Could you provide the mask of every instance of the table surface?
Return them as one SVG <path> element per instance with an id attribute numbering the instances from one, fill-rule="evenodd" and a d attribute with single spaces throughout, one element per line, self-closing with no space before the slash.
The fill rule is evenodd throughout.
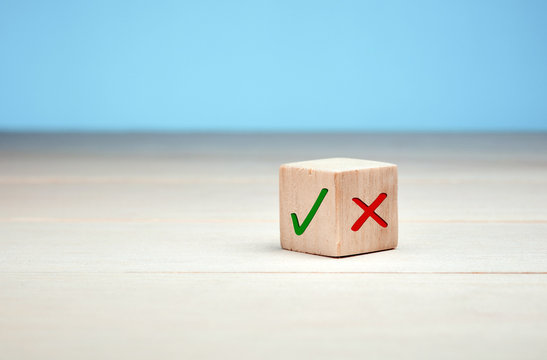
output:
<path id="1" fill-rule="evenodd" d="M 403 358 L 436 359 L 488 358 L 497 359 L 547 359 L 547 134 L 68 134 L 4 134 L 0 136 L 0 357 L 4 359 L 199 359 L 220 358 L 254 359 L 307 358 L 322 359 Z M 278 198 L 278 168 L 281 163 L 327 157 L 352 157 L 396 163 L 399 167 L 399 247 L 395 250 L 337 259 L 281 250 L 279 243 Z"/>

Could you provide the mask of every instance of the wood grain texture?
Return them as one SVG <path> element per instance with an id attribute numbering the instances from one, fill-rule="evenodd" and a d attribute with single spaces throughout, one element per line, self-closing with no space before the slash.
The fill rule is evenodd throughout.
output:
<path id="1" fill-rule="evenodd" d="M 334 272 L 445 273 L 460 273 L 547 272 L 547 224 L 495 223 L 401 223 L 399 231 L 400 242 L 396 250 L 340 259 L 315 256 L 282 250 L 279 245 L 279 227 L 278 223 L 230 222 L 120 222 L 104 219 L 87 222 L 19 222 L 0 224 L 1 249 L 0 256 L 0 272 L 19 273 L 63 272 L 239 272 Z"/>
<path id="2" fill-rule="evenodd" d="M 474 359 L 546 359 L 547 353 L 547 134 L 0 134 L 0 359 L 151 359 L 359 358 Z M 338 156 L 373 159 L 399 165 L 399 244 L 396 250 L 338 259 L 285 251 L 279 247 L 278 168 L 282 163 Z"/>
<path id="3" fill-rule="evenodd" d="M 339 255 L 344 256 L 393 249 L 397 247 L 398 239 L 398 181 L 396 165 L 384 163 L 382 165 L 350 172 L 345 171 L 340 173 L 336 178 L 337 218 L 337 225 L 340 238 Z M 363 214 L 363 209 L 349 200 L 355 198 L 369 206 L 378 217 L 388 225 L 384 228 L 371 215 L 356 232 L 352 230 L 352 226 Z M 387 196 L 375 209 L 374 204 L 380 195 Z"/>
<path id="4" fill-rule="evenodd" d="M 547 295 L 545 275 L 331 274 L 175 274 L 68 273 L 3 274 L 0 280 L 0 328 L 2 357 L 8 359 L 156 359 L 160 358 L 179 359 L 303 359 L 362 359 L 366 357 L 398 360 L 402 358 L 442 359 L 543 359 L 547 349 Z"/>
<path id="5" fill-rule="evenodd" d="M 336 223 L 336 215 L 335 178 L 334 173 L 323 171 L 318 171 L 308 168 L 294 167 L 290 165 L 283 165 L 280 169 L 279 177 L 280 219 L 280 233 L 281 245 L 284 249 L 314 254 L 330 256 L 339 256 L 337 246 L 339 240 Z M 295 213 L 298 217 L 299 224 L 303 224 L 311 209 L 315 204 L 323 188 L 328 191 L 320 204 L 309 225 L 303 234 L 296 235 L 290 213 Z"/>
<path id="6" fill-rule="evenodd" d="M 285 249 L 314 254 L 338 257 L 391 249 L 397 246 L 398 223 L 397 202 L 397 167 L 392 164 L 349 158 L 328 158 L 324 159 L 284 164 L 280 167 L 279 182 L 280 212 L 280 228 L 281 246 Z M 351 227 L 364 212 L 351 200 L 356 197 L 370 206 L 379 194 L 388 194 L 380 209 L 376 211 L 382 219 L 388 222 L 388 227 L 379 226 L 372 217 L 367 225 L 355 232 Z M 291 217 L 293 213 L 298 217 L 301 226 L 304 221 L 323 188 L 328 192 L 303 234 L 297 234 Z"/>

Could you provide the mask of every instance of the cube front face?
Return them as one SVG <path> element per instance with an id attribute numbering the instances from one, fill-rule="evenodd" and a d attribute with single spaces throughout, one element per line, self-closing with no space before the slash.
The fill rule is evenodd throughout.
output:
<path id="1" fill-rule="evenodd" d="M 309 161 L 282 165 L 280 169 L 280 216 L 281 246 L 285 249 L 321 255 L 337 257 L 396 248 L 397 244 L 398 230 L 397 199 L 397 169 L 396 165 L 361 160 L 340 158 Z"/>
<path id="2" fill-rule="evenodd" d="M 336 248 L 337 228 L 334 219 L 336 218 L 335 187 L 333 174 L 302 168 L 287 166 L 280 166 L 280 215 L 281 245 L 284 249 L 329 256 L 336 256 Z M 304 232 L 298 235 L 293 222 L 291 214 L 295 214 L 297 221 L 297 228 Z M 328 189 L 322 200 L 319 198 L 323 189 Z M 311 213 L 317 201 L 315 213 Z M 309 216 L 309 222 L 305 220 Z"/>
<path id="3" fill-rule="evenodd" d="M 337 178 L 336 184 L 339 206 L 337 212 L 339 223 L 338 231 L 340 244 L 340 252 L 338 256 L 352 255 L 396 248 L 398 240 L 397 178 L 397 167 L 393 165 L 341 173 Z M 362 217 L 361 221 L 357 222 Z"/>

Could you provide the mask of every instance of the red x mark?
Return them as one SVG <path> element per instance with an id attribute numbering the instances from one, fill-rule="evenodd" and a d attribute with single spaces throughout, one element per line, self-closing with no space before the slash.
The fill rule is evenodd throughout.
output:
<path id="1" fill-rule="evenodd" d="M 387 193 L 381 193 L 371 205 L 369 206 L 362 201 L 358 198 L 351 199 L 360 207 L 365 211 L 359 218 L 350 229 L 354 231 L 358 231 L 367 219 L 371 217 L 381 226 L 385 228 L 388 224 L 374 211 L 383 201 L 387 197 Z"/>

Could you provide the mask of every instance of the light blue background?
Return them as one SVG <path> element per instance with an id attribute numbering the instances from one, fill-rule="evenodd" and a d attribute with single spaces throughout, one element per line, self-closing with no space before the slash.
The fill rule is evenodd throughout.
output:
<path id="1" fill-rule="evenodd" d="M 47 1 L 1 0 L 0 5 L 0 130 L 134 130 L 297 131 L 364 130 L 414 131 L 429 130 L 547 130 L 547 1 L 238 1 Z"/>

